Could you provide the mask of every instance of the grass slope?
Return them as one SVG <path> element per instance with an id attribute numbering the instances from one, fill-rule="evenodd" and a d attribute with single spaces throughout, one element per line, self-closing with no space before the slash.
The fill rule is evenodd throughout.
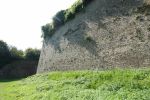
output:
<path id="1" fill-rule="evenodd" d="M 114 70 L 100 71 L 80 71 L 58 72 L 54 72 L 42 74 L 40 74 L 23 79 L 14 81 L 0 80 L 0 100 L 150 100 L 150 69 L 112 69 Z"/>

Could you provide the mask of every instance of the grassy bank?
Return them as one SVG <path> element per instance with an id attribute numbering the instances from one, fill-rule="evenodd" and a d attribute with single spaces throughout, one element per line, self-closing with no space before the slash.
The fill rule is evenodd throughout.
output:
<path id="1" fill-rule="evenodd" d="M 0 100 L 150 100 L 150 69 L 112 69 L 114 70 L 100 71 L 78 71 L 60 72 L 56 72 L 41 74 L 29 77 L 25 79 L 9 81 L 7 80 L 0 80 Z"/>

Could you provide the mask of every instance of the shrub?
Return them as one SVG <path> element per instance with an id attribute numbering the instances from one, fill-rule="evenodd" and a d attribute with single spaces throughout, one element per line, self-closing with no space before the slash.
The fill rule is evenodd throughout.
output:
<path id="1" fill-rule="evenodd" d="M 84 7 L 88 5 L 89 3 L 93 1 L 94 0 L 82 0 L 83 4 Z"/>
<path id="2" fill-rule="evenodd" d="M 30 49 L 27 49 L 24 53 L 22 50 L 18 50 L 16 47 L 12 46 L 8 46 L 7 43 L 1 40 L 0 41 L 0 69 L 4 67 L 6 65 L 11 63 L 15 61 L 22 60 L 36 60 L 36 62 L 39 58 L 40 56 L 40 50 L 36 49 L 28 48 Z"/>
<path id="3" fill-rule="evenodd" d="M 88 36 L 86 36 L 85 39 L 86 40 L 89 42 L 92 42 L 93 41 L 92 37 Z"/>
<path id="4" fill-rule="evenodd" d="M 0 41 L 0 57 L 8 57 L 10 55 L 9 52 L 9 48 L 6 42 L 5 42 L 1 40 Z"/>
<path id="5" fill-rule="evenodd" d="M 54 27 L 58 27 L 64 24 L 65 16 L 65 11 L 63 10 L 59 11 L 53 18 L 53 23 Z"/>
<path id="6" fill-rule="evenodd" d="M 19 50 L 15 47 L 10 47 L 10 51 L 9 49 L 10 53 L 12 62 L 14 60 L 20 60 L 24 58 L 24 54 L 22 50 Z"/>
<path id="7" fill-rule="evenodd" d="M 65 22 L 66 22 L 74 18 L 75 17 L 75 13 L 73 12 L 69 9 L 67 9 L 65 13 Z"/>
<path id="8" fill-rule="evenodd" d="M 57 13 L 56 14 L 53 18 L 53 20 L 51 24 L 47 24 L 44 26 L 42 26 L 42 30 L 43 34 L 42 37 L 46 38 L 47 37 L 51 37 L 54 33 L 56 30 L 57 29 L 64 24 L 69 21 L 73 19 L 77 13 L 78 13 L 84 9 L 89 3 L 93 1 L 94 0 L 77 0 L 69 9 L 63 10 L 62 10 Z"/>
<path id="9" fill-rule="evenodd" d="M 79 13 L 83 8 L 83 4 L 82 0 L 79 0 L 77 1 L 72 5 L 70 9 L 72 12 L 72 13 L 76 14 L 74 13 Z"/>
<path id="10" fill-rule="evenodd" d="M 146 1 L 148 2 L 144 2 L 144 3 L 140 8 L 139 6 L 137 12 L 144 13 L 146 15 L 150 15 L 150 1 L 148 0 Z"/>
<path id="11" fill-rule="evenodd" d="M 54 31 L 54 26 L 53 28 L 52 24 L 47 24 L 44 26 L 42 26 L 42 32 L 43 32 L 42 36 L 43 38 L 50 37 L 53 35 Z"/>
<path id="12" fill-rule="evenodd" d="M 28 48 L 25 52 L 25 59 L 30 60 L 39 60 L 40 54 L 40 50 L 36 49 Z"/>
<path id="13" fill-rule="evenodd" d="M 10 62 L 11 58 L 10 60 L 10 55 L 9 48 L 6 42 L 5 42 L 1 40 L 0 41 L 0 68 L 1 68 L 5 65 Z"/>

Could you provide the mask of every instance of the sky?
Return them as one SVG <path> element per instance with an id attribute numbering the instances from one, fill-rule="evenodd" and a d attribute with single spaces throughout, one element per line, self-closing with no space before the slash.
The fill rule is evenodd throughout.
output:
<path id="1" fill-rule="evenodd" d="M 59 11 L 65 9 L 66 9 L 72 5 L 76 0 L 0 0 L 0 40 L 2 40 L 6 42 L 9 45 L 17 47 L 19 49 L 25 50 L 25 49 L 30 47 L 33 48 L 38 48 L 38 49 L 42 48 L 42 41 L 43 39 L 41 37 L 42 33 L 41 30 L 41 26 L 46 24 L 50 22 L 52 17 Z"/>

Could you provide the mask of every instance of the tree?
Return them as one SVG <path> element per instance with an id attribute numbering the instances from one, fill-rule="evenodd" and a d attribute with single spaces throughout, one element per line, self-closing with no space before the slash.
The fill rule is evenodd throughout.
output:
<path id="1" fill-rule="evenodd" d="M 9 48 L 7 44 L 8 43 L 3 42 L 5 41 L 0 40 L 0 68 L 2 68 L 5 64 L 9 63 L 11 59 L 10 60 L 10 55 Z"/>
<path id="2" fill-rule="evenodd" d="M 9 49 L 8 46 L 4 41 L 0 40 L 0 57 L 3 57 L 7 55 L 8 57 L 9 53 Z"/>
<path id="3" fill-rule="evenodd" d="M 40 50 L 36 49 L 28 48 L 27 50 L 26 48 L 25 55 L 25 59 L 30 60 L 39 60 L 40 54 Z"/>
<path id="4" fill-rule="evenodd" d="M 12 61 L 13 60 L 19 60 L 23 59 L 24 54 L 22 50 L 19 50 L 15 47 L 10 47 L 10 52 Z"/>

